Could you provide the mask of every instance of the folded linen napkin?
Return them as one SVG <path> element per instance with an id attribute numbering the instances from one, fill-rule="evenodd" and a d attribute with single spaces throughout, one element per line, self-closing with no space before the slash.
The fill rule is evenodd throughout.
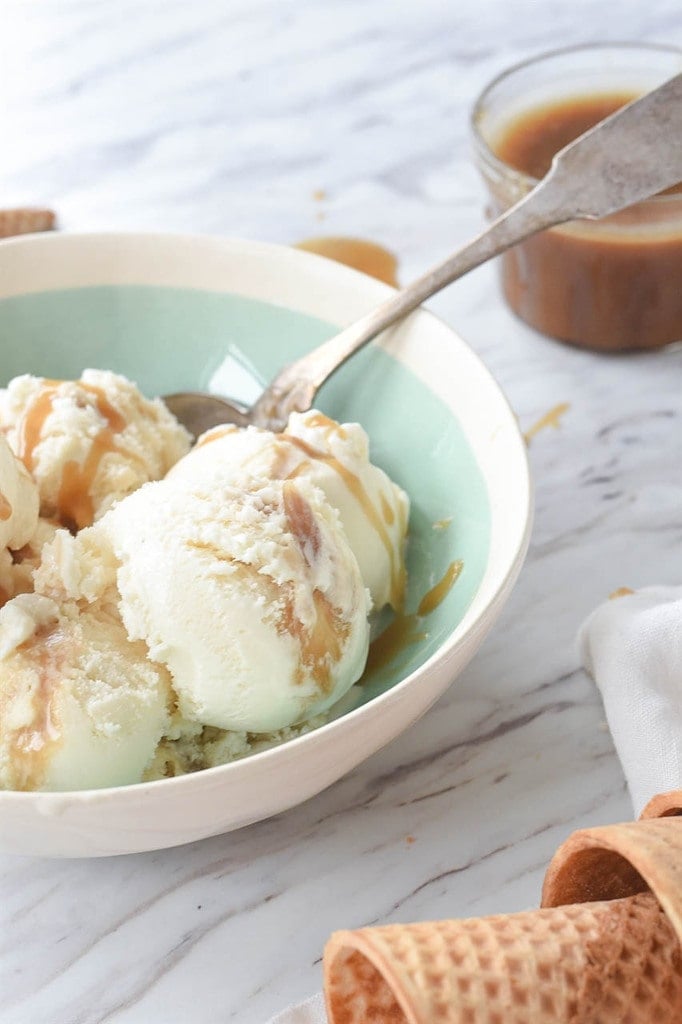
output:
<path id="1" fill-rule="evenodd" d="M 602 694 L 608 724 L 625 773 L 636 816 L 655 793 L 682 788 L 682 586 L 655 586 L 618 596 L 598 607 L 583 625 L 579 637 L 583 662 Z"/>

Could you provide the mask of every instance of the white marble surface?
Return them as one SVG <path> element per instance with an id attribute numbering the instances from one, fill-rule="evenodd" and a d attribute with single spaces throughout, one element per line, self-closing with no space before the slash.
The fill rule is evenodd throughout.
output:
<path id="1" fill-rule="evenodd" d="M 557 402 L 571 403 L 558 428 L 540 432 L 529 448 L 537 489 L 536 525 L 526 567 L 500 622 L 461 680 L 416 727 L 318 798 L 274 820 L 188 848 L 111 860 L 0 859 L 0 1021 L 4 1024 L 217 1024 L 231 1020 L 253 1024 L 320 987 L 320 957 L 325 939 L 335 927 L 519 909 L 537 903 L 543 869 L 556 846 L 573 828 L 628 817 L 631 809 L 598 696 L 577 662 L 575 629 L 594 605 L 618 586 L 682 581 L 681 350 L 622 358 L 579 353 L 541 338 L 513 319 L 499 299 L 493 268 L 486 266 L 431 303 L 481 354 L 505 388 L 525 430 Z M 470 236 L 482 223 L 482 190 L 469 158 L 466 111 L 485 80 L 521 56 L 567 42 L 627 38 L 682 42 L 682 17 L 677 0 L 544 0 L 485 0 L 467 5 L 439 0 L 226 0 L 85 2 L 0 0 L 0 204 L 53 203 L 65 229 L 138 228 L 199 231 L 289 242 L 314 234 L 360 234 L 397 252 L 405 281 Z"/>

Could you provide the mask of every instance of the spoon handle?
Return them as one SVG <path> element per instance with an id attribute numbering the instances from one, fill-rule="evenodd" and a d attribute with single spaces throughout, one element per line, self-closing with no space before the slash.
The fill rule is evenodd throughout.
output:
<path id="1" fill-rule="evenodd" d="M 618 111 L 559 152 L 545 178 L 465 246 L 303 358 L 286 366 L 254 405 L 250 420 L 257 425 L 282 429 L 291 411 L 309 409 L 321 385 L 356 351 L 459 277 L 537 232 L 580 217 L 597 218 L 626 207 L 680 181 L 682 171 L 682 75 L 678 75 L 660 87 Z"/>

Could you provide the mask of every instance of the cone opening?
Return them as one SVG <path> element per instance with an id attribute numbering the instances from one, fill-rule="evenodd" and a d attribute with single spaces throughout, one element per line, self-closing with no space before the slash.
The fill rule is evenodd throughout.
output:
<path id="1" fill-rule="evenodd" d="M 413 1020 L 402 1009 L 392 989 L 380 971 L 363 952 L 349 945 L 342 945 L 336 948 L 325 964 L 325 991 L 329 1024 L 389 1024 L 413 1024 Z"/>
<path id="2" fill-rule="evenodd" d="M 650 890 L 648 884 L 626 858 L 612 850 L 596 847 L 588 847 L 574 852 L 548 874 L 543 895 L 543 906 L 554 907 L 570 904 L 620 899 Z"/>

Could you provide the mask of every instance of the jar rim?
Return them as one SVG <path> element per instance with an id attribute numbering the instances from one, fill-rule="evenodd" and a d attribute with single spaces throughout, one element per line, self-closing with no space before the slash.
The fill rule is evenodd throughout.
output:
<path id="1" fill-rule="evenodd" d="M 579 43 L 544 51 L 518 61 L 504 69 L 489 81 L 480 92 L 472 107 L 469 119 L 470 128 L 475 147 L 482 159 L 500 175 L 513 179 L 515 183 L 529 190 L 534 188 L 541 180 L 514 167 L 498 157 L 488 143 L 479 126 L 489 95 L 505 80 L 529 67 L 554 58 L 593 51 L 606 50 L 621 52 L 636 50 L 642 53 L 663 53 L 680 56 L 682 69 L 682 47 L 664 43 L 629 41 L 628 40 Z M 682 194 L 653 195 L 642 202 L 647 203 L 681 203 Z"/>

